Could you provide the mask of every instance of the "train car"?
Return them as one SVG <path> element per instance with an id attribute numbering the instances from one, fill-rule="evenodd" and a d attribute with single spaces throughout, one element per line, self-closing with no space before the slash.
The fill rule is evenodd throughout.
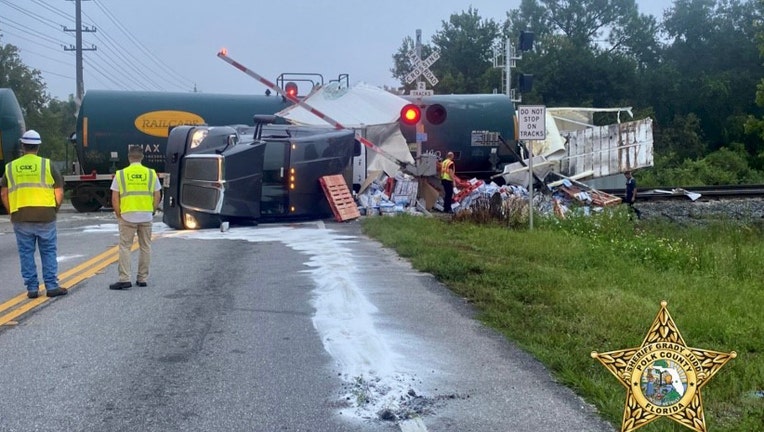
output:
<path id="1" fill-rule="evenodd" d="M 19 155 L 20 150 L 19 145 L 19 140 L 21 136 L 26 130 L 22 111 L 14 92 L 8 88 L 0 88 L 0 176 L 4 174 L 5 165 Z"/>
<path id="2" fill-rule="evenodd" d="M 26 129 L 22 111 L 14 92 L 8 88 L 0 88 L 0 176 L 4 175 L 5 165 L 20 154 L 19 139 Z M 0 204 L 0 213 L 6 212 L 2 204 Z"/>
<path id="3" fill-rule="evenodd" d="M 167 138 L 171 128 L 182 125 L 224 124 L 253 124 L 253 116 L 257 114 L 272 114 L 290 105 L 284 98 L 276 95 L 245 95 L 90 90 L 84 96 L 78 115 L 76 132 L 72 137 L 75 147 L 78 161 L 73 168 L 73 175 L 64 175 L 66 189 L 71 191 L 71 202 L 77 211 L 87 212 L 110 206 L 110 184 L 113 173 L 127 165 L 127 146 L 138 145 L 144 147 L 144 164 L 156 170 L 160 175 L 166 172 L 165 159 Z"/>
<path id="4" fill-rule="evenodd" d="M 434 153 L 444 158 L 446 153 L 452 150 L 455 154 L 455 164 L 458 175 L 467 178 L 473 177 L 486 179 L 502 170 L 504 165 L 516 161 L 515 134 L 515 105 L 506 95 L 496 94 L 462 94 L 458 95 L 436 95 L 419 98 L 404 96 L 410 103 L 404 109 L 419 109 L 418 113 L 402 114 L 401 129 L 413 153 L 416 148 L 418 134 L 422 153 Z"/>
<path id="5" fill-rule="evenodd" d="M 197 229 L 219 227 L 224 222 L 245 223 L 327 217 L 332 213 L 319 182 L 321 176 L 340 174 L 348 178 L 351 159 L 361 151 L 352 130 L 339 130 L 322 127 L 282 125 L 271 124 L 276 118 L 272 116 L 259 116 L 263 121 L 255 126 L 180 126 L 173 129 L 169 135 L 166 154 L 170 186 L 165 190 L 163 221 L 173 229 Z"/>

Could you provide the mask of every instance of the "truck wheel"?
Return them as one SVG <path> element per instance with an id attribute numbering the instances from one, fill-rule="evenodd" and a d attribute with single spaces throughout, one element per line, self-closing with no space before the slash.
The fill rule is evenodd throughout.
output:
<path id="1" fill-rule="evenodd" d="M 70 198 L 71 203 L 77 212 L 94 212 L 99 210 L 102 206 L 102 199 L 98 199 L 101 197 L 109 190 L 95 185 L 83 184 L 77 186 L 74 190 Z"/>

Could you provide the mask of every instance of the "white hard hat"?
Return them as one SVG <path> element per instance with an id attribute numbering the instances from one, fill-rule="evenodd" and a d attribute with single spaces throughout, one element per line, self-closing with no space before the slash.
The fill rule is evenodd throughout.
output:
<path id="1" fill-rule="evenodd" d="M 22 136 L 20 140 L 21 143 L 27 145 L 41 145 L 41 138 L 39 133 L 34 130 L 30 130 L 25 132 Z"/>

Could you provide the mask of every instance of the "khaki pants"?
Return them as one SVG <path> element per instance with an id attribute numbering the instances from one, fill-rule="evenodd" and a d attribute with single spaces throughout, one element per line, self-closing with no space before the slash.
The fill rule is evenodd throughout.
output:
<path id="1" fill-rule="evenodd" d="M 138 271 L 136 281 L 144 282 L 148 279 L 151 256 L 151 248 L 152 222 L 138 223 L 139 224 L 127 222 L 120 218 L 119 221 L 119 233 L 120 237 L 119 246 L 119 260 L 118 264 L 119 282 L 130 282 L 131 268 L 131 249 L 136 233 L 140 249 L 138 263 Z"/>

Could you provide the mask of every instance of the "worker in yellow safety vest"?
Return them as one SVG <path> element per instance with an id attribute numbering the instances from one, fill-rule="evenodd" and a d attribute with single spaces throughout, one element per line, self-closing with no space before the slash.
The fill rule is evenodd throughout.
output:
<path id="1" fill-rule="evenodd" d="M 57 257 L 57 237 L 56 216 L 64 197 L 62 176 L 49 160 L 36 155 L 42 143 L 40 134 L 34 130 L 29 130 L 22 135 L 20 142 L 23 155 L 7 164 L 5 168 L 5 174 L 0 181 L 0 195 L 3 204 L 10 214 L 16 239 L 20 262 L 21 274 L 25 284 L 28 298 L 37 298 L 39 294 L 39 282 L 34 252 L 39 249 L 43 280 L 48 298 L 67 294 L 67 289 L 59 287 Z"/>
<path id="2" fill-rule="evenodd" d="M 454 186 L 453 181 L 455 176 L 454 153 L 449 151 L 445 159 L 441 163 L 441 180 L 444 191 L 444 202 L 443 211 L 447 213 L 452 213 L 451 204 L 452 206 L 453 192 Z"/>
<path id="3" fill-rule="evenodd" d="M 132 287 L 131 278 L 131 262 L 130 253 L 133 242 L 137 234 L 139 246 L 139 254 L 136 284 L 142 287 L 147 285 L 151 256 L 151 240 L 153 219 L 161 198 L 161 185 L 155 171 L 142 165 L 144 153 L 143 146 L 130 146 L 128 153 L 129 166 L 116 172 L 111 186 L 112 194 L 112 206 L 119 225 L 119 243 L 118 282 L 111 284 L 109 288 L 115 290 L 119 290 Z"/>

